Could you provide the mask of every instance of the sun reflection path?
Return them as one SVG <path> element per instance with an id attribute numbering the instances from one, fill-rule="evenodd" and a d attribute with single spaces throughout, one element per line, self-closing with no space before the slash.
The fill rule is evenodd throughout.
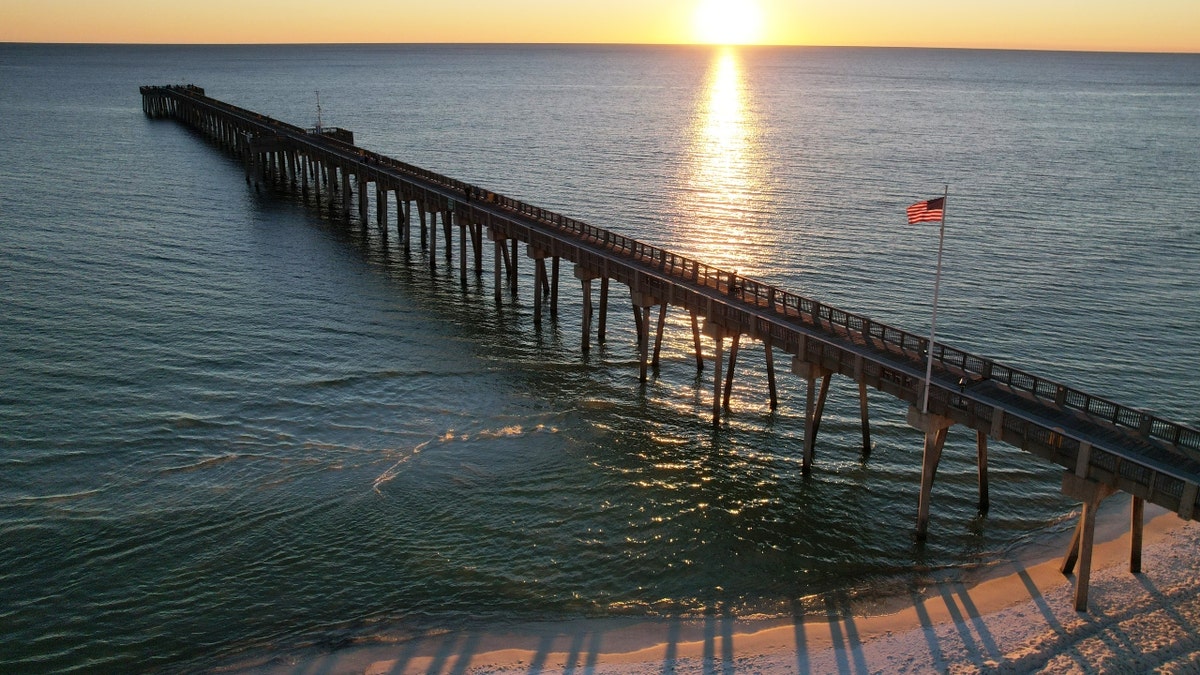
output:
<path id="1" fill-rule="evenodd" d="M 762 251 L 769 249 L 769 232 L 762 222 L 764 213 L 761 152 L 757 144 L 758 124 L 746 106 L 746 88 L 737 51 L 731 47 L 716 51 L 707 79 L 707 92 L 692 131 L 684 188 L 676 205 L 679 232 L 690 254 L 723 268 L 752 274 L 756 271 Z"/>

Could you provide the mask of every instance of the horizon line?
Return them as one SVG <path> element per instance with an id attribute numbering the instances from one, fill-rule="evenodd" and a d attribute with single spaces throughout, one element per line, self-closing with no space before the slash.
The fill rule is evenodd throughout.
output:
<path id="1" fill-rule="evenodd" d="M 123 42 L 85 41 L 71 42 L 0 40 L 0 45 L 51 46 L 205 47 L 366 46 L 485 46 L 544 47 L 662 47 L 772 49 L 881 49 L 906 50 L 987 51 L 1104 54 L 1200 55 L 1200 51 L 1151 51 L 1124 49 L 1083 49 L 1073 48 L 927 45 L 815 44 L 773 43 L 733 44 L 690 42 L 473 42 L 417 41 L 395 42 L 154 42 Z"/>

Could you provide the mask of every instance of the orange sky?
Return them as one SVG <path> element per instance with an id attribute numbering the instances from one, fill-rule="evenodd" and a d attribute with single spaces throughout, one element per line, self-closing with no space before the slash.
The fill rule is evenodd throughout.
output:
<path id="1" fill-rule="evenodd" d="M 1002 2 L 973 2 L 969 0 L 735 0 L 445 0 L 435 3 L 406 0 L 359 0 L 350 3 L 327 0 L 206 0 L 202 2 L 172 2 L 161 0 L 5 0 L 0 15 L 0 42 L 250 43 L 359 42 L 682 43 L 701 41 L 702 36 L 720 41 L 697 26 L 695 18 L 701 3 L 711 3 L 710 10 L 726 16 L 709 24 L 733 27 L 745 14 L 761 15 L 750 41 L 770 44 L 915 46 L 1123 51 L 1200 52 L 1200 0 L 1006 0 Z"/>

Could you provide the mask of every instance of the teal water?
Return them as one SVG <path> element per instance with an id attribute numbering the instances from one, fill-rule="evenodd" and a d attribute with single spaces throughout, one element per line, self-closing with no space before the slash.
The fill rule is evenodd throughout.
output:
<path id="1" fill-rule="evenodd" d="M 326 123 L 353 129 L 360 145 L 915 331 L 928 327 L 936 230 L 904 226 L 903 207 L 951 188 L 939 334 L 950 343 L 1189 424 L 1200 425 L 1197 331 L 1200 327 L 1200 125 L 1200 57 L 910 50 L 585 47 L 75 47 L 0 45 L 0 373 L 0 669 L 10 672 L 205 670 L 238 659 L 398 634 L 541 619 L 729 613 L 786 616 L 796 600 L 825 592 L 864 596 L 900 592 L 934 574 L 959 577 L 1065 528 L 1074 505 L 1058 494 L 1058 469 L 1003 445 L 991 448 L 991 513 L 977 518 L 973 438 L 953 433 L 938 475 L 929 543 L 913 544 L 920 443 L 895 401 L 872 393 L 873 454 L 862 462 L 855 388 L 834 382 L 811 477 L 799 476 L 804 392 L 798 379 L 781 377 L 781 409 L 769 412 L 760 346 L 743 349 L 729 422 L 712 431 L 708 380 L 695 375 L 686 316 L 670 317 L 662 369 L 639 386 L 630 311 L 612 310 L 608 343 L 585 358 L 579 352 L 578 287 L 565 283 L 560 321 L 535 327 L 527 277 L 517 303 L 494 304 L 488 275 L 461 288 L 455 266 L 428 267 L 426 254 L 312 209 L 292 196 L 247 187 L 240 165 L 181 126 L 141 115 L 138 85 L 194 81 L 213 96 L 296 124 L 312 124 L 319 89 Z"/>

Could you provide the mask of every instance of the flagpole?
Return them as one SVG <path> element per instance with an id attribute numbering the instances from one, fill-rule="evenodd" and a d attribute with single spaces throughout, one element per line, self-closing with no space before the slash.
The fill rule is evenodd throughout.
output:
<path id="1" fill-rule="evenodd" d="M 948 183 L 945 186 L 940 224 L 939 244 L 936 269 L 930 337 L 928 347 L 928 357 L 922 408 L 922 413 L 927 414 L 933 362 L 936 330 L 937 310 L 939 293 L 945 230 L 945 216 L 948 199 Z"/>

